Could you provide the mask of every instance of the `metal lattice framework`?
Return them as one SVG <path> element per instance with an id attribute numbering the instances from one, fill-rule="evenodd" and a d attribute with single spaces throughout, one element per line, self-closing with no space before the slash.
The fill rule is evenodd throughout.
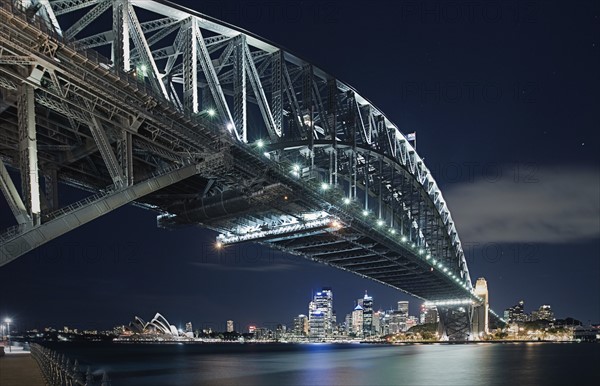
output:
<path id="1" fill-rule="evenodd" d="M 258 242 L 371 278 L 427 300 L 467 297 L 476 301 L 459 237 L 444 198 L 429 170 L 402 132 L 382 112 L 350 86 L 275 45 L 232 26 L 166 1 L 132 0 L 0 0 L 0 58 L 0 155 L 1 188 L 18 223 L 2 235 L 0 266 L 60 234 L 54 226 L 71 229 L 129 201 L 159 211 L 158 224 L 167 228 L 194 223 L 219 231 L 218 245 L 249 241 Z M 58 180 L 100 194 L 70 206 L 59 208 L 56 184 Z M 22 171 L 21 196 L 4 164 Z M 118 196 L 116 205 L 102 206 Z"/>

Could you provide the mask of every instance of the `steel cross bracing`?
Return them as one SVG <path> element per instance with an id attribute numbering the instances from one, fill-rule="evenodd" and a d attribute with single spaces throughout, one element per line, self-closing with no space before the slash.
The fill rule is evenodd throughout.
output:
<path id="1" fill-rule="evenodd" d="M 196 175 L 137 200 L 138 204 L 160 211 L 159 225 L 171 227 L 195 223 L 219 231 L 222 242 L 256 241 L 364 275 L 430 300 L 457 295 L 475 297 L 460 240 L 445 200 L 429 170 L 404 135 L 386 116 L 353 88 L 298 57 L 247 32 L 167 1 L 131 0 L 0 0 L 2 19 L 0 41 L 0 84 L 4 105 L 0 112 L 1 155 L 7 165 L 30 177 L 22 190 L 24 213 L 7 180 L 2 188 L 18 221 L 41 227 L 51 207 L 52 181 L 59 180 L 94 192 L 109 184 L 121 190 L 164 168 L 202 162 L 216 154 L 214 174 Z M 307 215 L 324 212 L 334 226 L 305 219 Z M 36 191 L 40 191 L 41 223 L 35 221 Z M 32 100 L 35 105 L 35 124 L 28 121 Z M 329 261 L 324 251 L 337 256 Z M 41 189 L 39 180 L 48 180 Z"/>

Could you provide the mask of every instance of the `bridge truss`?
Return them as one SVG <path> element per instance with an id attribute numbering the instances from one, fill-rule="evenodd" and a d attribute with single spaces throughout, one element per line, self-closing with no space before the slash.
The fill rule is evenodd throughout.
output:
<path id="1" fill-rule="evenodd" d="M 0 267 L 61 234 L 129 202 L 158 212 L 158 225 L 166 228 L 195 224 L 218 231 L 218 246 L 244 242 L 255 242 L 353 272 L 448 308 L 446 301 L 459 299 L 446 318 L 444 334 L 450 338 L 466 339 L 470 332 L 456 320 L 470 320 L 471 309 L 482 301 L 474 293 L 458 233 L 440 189 L 425 164 L 402 132 L 376 107 L 353 88 L 298 57 L 250 33 L 167 1 L 131 0 L 0 0 L 0 186 L 17 222 L 0 237 Z M 81 202 L 59 206 L 58 181 L 95 193 Z M 6 166 L 20 172 L 20 193 Z"/>

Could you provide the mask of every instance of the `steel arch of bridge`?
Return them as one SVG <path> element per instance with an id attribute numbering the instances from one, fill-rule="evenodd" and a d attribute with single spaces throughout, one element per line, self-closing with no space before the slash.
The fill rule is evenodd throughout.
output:
<path id="1" fill-rule="evenodd" d="M 454 295 L 477 301 L 456 227 L 441 192 L 428 168 L 404 135 L 378 108 L 348 85 L 298 57 L 250 33 L 166 1 L 131 0 L 1 0 L 3 8 L 33 20 L 46 35 L 30 30 L 32 48 L 13 37 L 18 20 L 7 15 L 0 64 L 0 85 L 7 95 L 16 95 L 17 133 L 6 134 L 6 143 L 17 147 L 17 152 L 3 151 L 3 161 L 20 169 L 24 178 L 22 201 L 2 163 L 3 191 L 20 226 L 1 237 L 5 244 L 34 229 L 43 230 L 45 218 L 39 203 L 40 187 L 33 175 L 42 173 L 46 182 L 59 180 L 94 191 L 110 184 L 113 192 L 131 189 L 151 176 L 196 164 L 196 171 L 170 180 L 179 190 L 166 191 L 164 185 L 151 187 L 151 182 L 130 201 L 161 211 L 158 222 L 166 227 L 195 222 L 220 232 L 219 242 L 258 241 L 360 274 L 404 290 L 401 281 L 393 281 L 383 274 L 390 264 L 400 267 L 412 264 L 414 276 L 435 270 L 435 280 Z M 325 245 L 340 257 L 356 261 L 347 266 L 326 259 L 324 253 L 307 253 Z M 408 291 L 423 298 L 443 298 L 416 291 Z M 111 59 L 89 56 L 92 49 Z M 28 240 L 32 248 L 47 240 Z M 374 262 L 369 270 L 351 269 Z M 47 111 L 46 118 L 34 113 L 34 109 Z M 38 163 L 53 166 L 39 172 Z M 45 154 L 35 142 L 52 150 Z M 250 213 L 253 204 L 261 213 Z M 99 32 L 99 24 L 111 27 Z M 272 201 L 285 196 L 287 202 Z M 71 65 L 79 60 L 81 68 Z"/>

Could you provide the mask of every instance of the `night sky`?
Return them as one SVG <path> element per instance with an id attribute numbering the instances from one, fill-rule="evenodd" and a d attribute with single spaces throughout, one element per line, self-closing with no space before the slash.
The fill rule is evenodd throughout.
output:
<path id="1" fill-rule="evenodd" d="M 549 303 L 559 318 L 571 316 L 583 321 L 600 322 L 600 73 L 600 2 L 486 1 L 283 1 L 261 0 L 248 2 L 176 0 L 181 4 L 244 28 L 278 44 L 350 84 L 387 114 L 405 133 L 417 131 L 418 150 L 444 192 L 465 249 L 472 279 L 487 278 L 491 305 L 498 313 L 524 299 L 527 312 Z M 0 268 L 0 317 L 12 316 L 18 328 L 61 326 L 106 328 L 127 323 L 136 315 L 149 320 L 158 310 L 176 326 L 191 320 L 195 326 L 224 330 L 226 319 L 233 319 L 240 330 L 251 324 L 271 326 L 277 323 L 289 324 L 295 315 L 306 312 L 312 292 L 323 286 L 332 287 L 339 322 L 366 290 L 374 297 L 375 308 L 393 308 L 398 300 L 411 300 L 411 314 L 417 314 L 418 299 L 346 272 L 250 244 L 229 248 L 219 254 L 213 248 L 215 233 L 194 227 L 171 231 L 155 228 L 155 214 L 129 205 L 80 228 Z M 4 228 L 13 222 L 5 201 L 0 199 L 0 226 Z M 77 197 L 78 193 L 63 187 L 64 197 Z"/>

